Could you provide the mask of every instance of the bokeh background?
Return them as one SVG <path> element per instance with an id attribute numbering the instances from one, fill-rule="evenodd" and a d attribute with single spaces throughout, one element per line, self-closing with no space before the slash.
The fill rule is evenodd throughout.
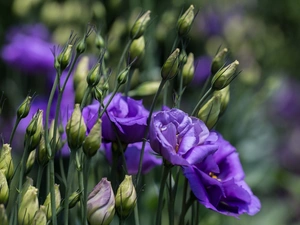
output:
<path id="1" fill-rule="evenodd" d="M 83 1 L 63 0 L 58 1 L 48 0 L 13 0 L 0 2 L 0 47 L 1 51 L 0 68 L 0 89 L 1 107 L 0 130 L 2 141 L 7 143 L 17 108 L 27 94 L 36 94 L 35 101 L 44 101 L 48 95 L 55 73 L 52 66 L 53 56 L 50 50 L 54 45 L 63 45 L 67 40 L 71 30 L 80 34 L 84 32 L 88 23 L 94 24 L 107 42 L 110 56 L 107 61 L 110 67 L 114 68 L 125 44 L 130 26 L 142 10 L 152 10 L 152 23 L 146 33 L 146 55 L 143 65 L 144 72 L 133 82 L 133 86 L 145 80 L 154 80 L 159 79 L 160 66 L 169 53 L 176 35 L 176 21 L 181 12 L 192 3 L 198 11 L 196 19 L 191 31 L 186 51 L 194 53 L 197 67 L 194 80 L 183 97 L 182 107 L 188 112 L 193 108 L 199 96 L 199 91 L 209 73 L 212 58 L 220 48 L 227 47 L 230 51 L 229 60 L 239 59 L 241 73 L 231 86 L 231 99 L 228 109 L 216 128 L 238 149 L 246 175 L 246 181 L 261 201 L 262 211 L 253 217 L 241 216 L 239 220 L 214 213 L 202 208 L 200 224 L 219 225 L 248 224 L 283 225 L 300 225 L 300 118 L 300 83 L 299 79 L 300 47 L 300 3 L 294 0 L 214 0 L 187 1 L 179 0 L 108 0 L 104 1 L 90 0 Z M 152 201 L 146 201 L 141 212 L 146 221 L 151 216 L 148 212 L 156 206 Z M 93 47 L 94 39 L 93 34 L 89 43 L 88 54 L 97 57 L 97 49 Z M 22 145 L 15 144 L 14 153 L 22 150 Z M 22 143 L 22 132 L 19 131 L 19 142 Z M 151 195 L 151 191 L 145 190 L 146 196 Z"/>

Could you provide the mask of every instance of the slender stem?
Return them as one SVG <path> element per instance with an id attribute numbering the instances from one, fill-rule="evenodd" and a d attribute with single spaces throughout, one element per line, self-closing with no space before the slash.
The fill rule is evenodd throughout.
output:
<path id="1" fill-rule="evenodd" d="M 51 203 L 52 219 L 52 223 L 53 225 L 57 225 L 56 207 L 55 192 L 55 187 L 54 189 L 55 181 L 54 164 L 54 159 L 52 158 L 50 158 L 48 165 L 49 171 L 48 169 L 49 177 L 50 193 Z"/>
<path id="2" fill-rule="evenodd" d="M 163 198 L 164 192 L 164 190 L 166 182 L 170 169 L 170 167 L 164 165 L 163 168 L 161 180 L 160 185 L 159 195 L 158 200 L 158 204 L 156 218 L 156 225 L 161 225 L 161 219 L 163 207 L 163 202 L 164 196 Z"/>
<path id="3" fill-rule="evenodd" d="M 193 203 L 194 202 L 194 198 L 192 197 L 191 196 L 185 204 L 184 203 L 179 219 L 180 217 L 178 225 L 183 225 L 184 223 L 184 219 L 187 212 L 190 207 Z"/>
<path id="4" fill-rule="evenodd" d="M 64 186 L 66 187 L 67 185 L 67 181 L 65 173 L 65 171 L 63 163 L 62 157 L 60 154 L 59 158 L 59 162 L 60 172 Z"/>
<path id="5" fill-rule="evenodd" d="M 104 107 L 102 111 L 99 113 L 98 118 L 101 118 L 104 113 L 109 105 L 113 98 L 117 92 L 121 85 L 119 84 L 117 84 L 117 85 L 113 91 L 110 97 L 110 98 L 107 103 Z"/>
<path id="6" fill-rule="evenodd" d="M 83 225 L 85 225 L 87 220 L 87 192 L 88 180 L 90 168 L 91 158 L 87 156 L 84 164 L 84 184 L 83 201 L 83 206 L 84 210 L 83 217 Z"/>
<path id="7" fill-rule="evenodd" d="M 92 89 L 90 89 L 92 88 L 88 86 L 84 93 L 84 97 L 83 98 L 80 106 L 81 110 L 86 106 L 87 101 L 88 97 L 90 94 Z"/>
<path id="8" fill-rule="evenodd" d="M 150 108 L 149 114 L 147 120 L 147 125 L 145 130 L 143 142 L 141 151 L 139 165 L 138 172 L 136 178 L 136 186 L 138 185 L 140 176 L 142 171 L 142 165 L 144 154 L 145 147 L 148 134 L 149 130 L 149 126 L 151 121 L 153 112 L 154 110 L 155 104 L 162 89 L 167 80 L 163 79 L 162 79 L 158 89 L 155 95 L 151 105 Z"/>
<path id="9" fill-rule="evenodd" d="M 204 101 L 211 93 L 212 92 L 212 88 L 210 87 L 209 89 L 202 97 L 198 102 L 194 109 L 193 110 L 191 114 L 193 116 L 195 116 L 197 111 L 200 106 Z"/>
<path id="10" fill-rule="evenodd" d="M 13 130 L 10 137 L 9 142 L 10 146 L 12 144 L 13 138 L 16 130 L 19 124 L 19 122 L 22 120 L 20 118 L 16 118 L 14 125 Z"/>
<path id="11" fill-rule="evenodd" d="M 81 192 L 84 192 L 84 183 L 83 172 L 83 168 L 81 167 L 76 169 L 78 169 L 78 174 L 79 188 Z M 84 208 L 83 206 L 84 202 L 83 195 L 80 195 L 80 200 L 81 208 L 80 206 L 81 216 L 81 221 L 82 225 L 85 225 L 86 223 L 87 222 L 83 220 L 84 216 Z"/>
<path id="12" fill-rule="evenodd" d="M 168 203 L 169 207 L 168 207 L 169 209 L 169 225 L 174 225 L 174 211 L 175 197 L 172 186 L 172 174 L 170 171 L 169 176 L 169 205 Z"/>
<path id="13" fill-rule="evenodd" d="M 126 84 L 125 93 L 126 98 L 128 95 L 129 89 L 130 91 L 131 82 L 134 71 L 134 69 L 130 69 L 128 75 L 128 79 Z"/>
<path id="14" fill-rule="evenodd" d="M 36 187 L 39 191 L 40 190 L 41 182 L 44 169 L 44 166 L 40 165 L 39 164 L 37 179 Z M 40 191 L 39 192 L 40 194 Z"/>
<path id="15" fill-rule="evenodd" d="M 138 205 L 137 203 L 134 209 L 134 215 L 135 221 L 135 225 L 140 225 L 139 220 L 140 222 L 139 218 Z"/>
<path id="16" fill-rule="evenodd" d="M 66 196 L 65 194 L 64 205 L 64 225 L 68 225 L 69 213 L 69 209 L 68 204 L 69 206 L 69 200 L 71 184 L 73 179 L 74 171 L 74 161 L 76 153 L 76 150 L 72 150 L 70 154 L 69 165 L 67 177 Z"/>
<path id="17" fill-rule="evenodd" d="M 133 40 L 131 38 L 127 43 L 123 51 L 120 59 L 118 63 L 117 70 L 117 75 L 120 71 L 121 65 L 124 60 L 126 52 L 127 52 Z"/>

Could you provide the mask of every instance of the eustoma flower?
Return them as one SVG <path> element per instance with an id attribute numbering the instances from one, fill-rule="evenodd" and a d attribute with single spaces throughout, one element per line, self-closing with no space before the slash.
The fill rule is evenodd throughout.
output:
<path id="1" fill-rule="evenodd" d="M 217 135 L 209 130 L 202 121 L 194 117 L 190 117 L 184 112 L 178 109 L 172 109 L 168 111 L 161 111 L 154 114 L 150 126 L 150 142 L 152 149 L 173 165 L 187 166 L 192 165 L 205 159 L 209 155 L 213 153 L 217 150 L 218 146 L 214 143 L 217 139 Z"/>
<path id="2" fill-rule="evenodd" d="M 226 215 L 237 216 L 244 213 L 251 215 L 257 214 L 261 207 L 259 199 L 255 196 L 253 194 L 249 187 L 244 180 L 244 173 L 235 148 L 220 135 L 218 135 L 218 142 L 219 148 L 213 155 L 209 155 L 203 162 L 190 166 L 182 166 L 184 174 L 188 180 L 191 188 L 198 201 L 206 207 Z"/>

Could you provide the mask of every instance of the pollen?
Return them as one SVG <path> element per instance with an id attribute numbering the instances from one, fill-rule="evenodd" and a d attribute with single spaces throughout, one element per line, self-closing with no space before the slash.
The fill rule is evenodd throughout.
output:
<path id="1" fill-rule="evenodd" d="M 214 179 L 219 180 L 217 181 L 221 181 L 221 179 L 219 179 L 217 175 L 216 176 L 213 172 L 209 172 L 209 176 L 213 178 Z"/>

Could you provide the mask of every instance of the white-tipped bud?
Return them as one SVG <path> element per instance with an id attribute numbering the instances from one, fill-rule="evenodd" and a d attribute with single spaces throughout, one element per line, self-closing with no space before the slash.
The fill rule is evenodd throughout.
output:
<path id="1" fill-rule="evenodd" d="M 181 36 L 187 35 L 191 28 L 192 24 L 194 20 L 195 15 L 194 14 L 194 7 L 195 6 L 191 5 L 190 6 L 185 12 L 178 20 L 177 24 L 178 34 Z"/>
<path id="2" fill-rule="evenodd" d="M 149 21 L 150 21 L 150 15 L 151 11 L 149 10 L 143 14 L 134 24 L 131 30 L 130 35 L 131 39 L 136 39 L 142 36 L 143 35 L 145 30 L 147 26 Z"/>
<path id="3" fill-rule="evenodd" d="M 161 73 L 162 79 L 169 80 L 173 78 L 177 75 L 179 62 L 179 56 L 180 50 L 177 48 L 168 58 L 165 62 L 162 68 Z"/>

